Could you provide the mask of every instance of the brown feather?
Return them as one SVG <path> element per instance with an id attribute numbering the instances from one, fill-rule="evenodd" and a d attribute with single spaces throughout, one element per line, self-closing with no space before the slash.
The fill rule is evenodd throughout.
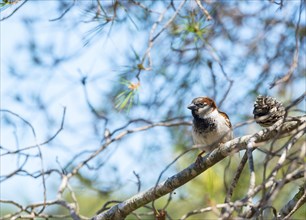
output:
<path id="1" fill-rule="evenodd" d="M 218 110 L 218 111 L 222 117 L 224 117 L 226 121 L 226 125 L 230 128 L 232 128 L 232 127 L 231 123 L 227 114 Z"/>
<path id="2" fill-rule="evenodd" d="M 206 97 L 201 97 L 200 101 L 203 103 L 205 103 L 214 108 L 217 108 L 215 101 L 210 98 Z"/>

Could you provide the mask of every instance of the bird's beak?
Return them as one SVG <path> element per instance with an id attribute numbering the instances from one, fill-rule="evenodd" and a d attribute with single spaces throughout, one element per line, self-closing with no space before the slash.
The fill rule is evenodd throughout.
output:
<path id="1" fill-rule="evenodd" d="M 197 106 L 192 103 L 187 107 L 187 108 L 191 110 L 193 110 L 197 109 Z"/>

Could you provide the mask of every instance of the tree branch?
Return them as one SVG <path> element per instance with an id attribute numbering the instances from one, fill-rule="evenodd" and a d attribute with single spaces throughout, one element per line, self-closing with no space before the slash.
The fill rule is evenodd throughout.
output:
<path id="1" fill-rule="evenodd" d="M 289 219 L 293 214 L 296 210 L 304 204 L 305 204 L 306 200 L 306 194 L 305 190 L 306 184 L 304 184 L 304 185 L 300 187 L 299 192 L 295 195 L 293 199 L 288 202 L 281 210 L 278 216 L 280 218 L 285 219 Z"/>
<path id="2" fill-rule="evenodd" d="M 146 204 L 159 198 L 173 191 L 191 180 L 226 157 L 235 152 L 245 149 L 250 139 L 254 140 L 255 143 L 266 141 L 276 137 L 279 138 L 290 135 L 291 131 L 305 129 L 306 125 L 306 115 L 300 117 L 292 118 L 285 122 L 279 121 L 270 127 L 262 130 L 252 135 L 248 135 L 236 138 L 222 145 L 201 159 L 198 163 L 194 163 L 180 172 L 170 177 L 162 183 L 155 186 L 144 192 L 142 192 L 125 201 L 114 206 L 105 212 L 93 217 L 94 220 L 117 220 L 125 218 L 130 213 Z"/>

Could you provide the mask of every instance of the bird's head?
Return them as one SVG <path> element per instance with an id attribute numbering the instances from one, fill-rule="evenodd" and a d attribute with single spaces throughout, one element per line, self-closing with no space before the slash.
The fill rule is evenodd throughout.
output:
<path id="1" fill-rule="evenodd" d="M 210 98 L 206 97 L 200 97 L 193 99 L 191 103 L 187 108 L 191 110 L 194 117 L 198 117 L 203 118 L 207 115 L 214 111 L 217 107 L 214 100 Z"/>

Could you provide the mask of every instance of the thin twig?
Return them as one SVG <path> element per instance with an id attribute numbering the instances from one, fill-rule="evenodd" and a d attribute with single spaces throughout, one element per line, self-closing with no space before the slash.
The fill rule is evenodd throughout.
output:
<path id="1" fill-rule="evenodd" d="M 243 156 L 237 169 L 235 173 L 235 174 L 234 178 L 233 178 L 229 188 L 226 195 L 224 203 L 230 203 L 231 198 L 233 194 L 234 189 L 235 189 L 240 178 L 242 172 L 247 161 L 248 157 L 247 152 L 245 152 L 244 156 Z M 222 219 L 226 219 L 230 217 L 231 213 L 226 209 L 224 209 L 228 207 L 226 207 L 222 209 Z"/>
<path id="2" fill-rule="evenodd" d="M 139 81 L 139 77 L 141 70 L 151 70 L 153 65 L 152 63 L 151 54 L 151 49 L 153 48 L 154 42 L 159 36 L 162 32 L 164 32 L 173 21 L 182 8 L 186 2 L 188 0 L 183 0 L 176 10 L 174 14 L 172 16 L 165 24 L 158 33 L 154 35 L 155 29 L 156 31 L 157 26 L 163 19 L 165 14 L 170 7 L 171 5 L 170 3 L 167 8 L 161 13 L 158 19 L 153 25 L 150 31 L 150 35 L 148 45 L 148 47 L 141 61 L 141 68 L 139 68 L 139 71 L 137 75 L 136 76 Z M 146 58 L 148 58 L 149 65 L 148 67 L 144 67 L 144 63 Z"/>
<path id="3" fill-rule="evenodd" d="M 282 208 L 278 217 L 279 217 L 285 220 L 289 219 L 298 209 L 300 207 L 304 204 L 306 203 L 306 198 L 305 185 L 303 186 L 301 186 L 299 192 L 295 195 L 293 199 L 291 200 Z"/>
<path id="4" fill-rule="evenodd" d="M 200 0 L 195 0 L 197 4 L 203 12 L 205 15 L 208 21 L 211 20 L 212 20 L 212 18 L 208 11 L 204 8 Z"/>
<path id="5" fill-rule="evenodd" d="M 50 142 L 63 130 L 65 118 L 66 112 L 66 107 L 64 107 L 63 110 L 61 122 L 59 129 L 56 131 L 54 135 L 53 135 L 47 140 L 43 142 L 38 144 L 40 146 L 44 145 Z M 20 153 L 20 152 L 25 151 L 34 148 L 38 147 L 36 146 L 38 145 L 33 145 L 31 146 L 26 147 L 13 151 L 9 151 L 0 155 L 0 156 L 4 156 L 4 155 Z M 0 109 L 0 111 L 7 112 L 11 112 L 10 110 L 2 109 Z"/>
<path id="6" fill-rule="evenodd" d="M 276 80 L 270 84 L 270 89 L 271 89 L 275 86 L 282 83 L 288 82 L 291 78 L 293 74 L 293 73 L 298 65 L 299 51 L 299 36 L 300 38 L 299 30 L 301 17 L 303 10 L 304 1 L 302 0 L 301 0 L 300 4 L 298 20 L 296 29 L 295 30 L 295 49 L 291 65 L 287 73 L 279 79 Z"/>
<path id="7" fill-rule="evenodd" d="M 52 22 L 54 21 L 57 21 L 63 18 L 71 9 L 75 4 L 75 1 L 77 0 L 73 0 L 73 1 L 69 7 L 58 17 L 53 19 L 48 20 Z"/>
<path id="8" fill-rule="evenodd" d="M 0 22 L 7 19 L 17 12 L 28 0 L 24 0 L 24 2 L 19 5 L 16 9 L 14 9 L 12 13 L 5 17 L 0 19 Z"/>
<path id="9" fill-rule="evenodd" d="M 237 207 L 237 208 L 242 206 L 245 204 L 238 202 L 236 203 L 230 203 L 218 204 L 213 207 L 208 207 L 197 210 L 194 210 L 189 212 L 180 218 L 180 220 L 184 220 L 193 215 L 199 214 L 211 211 L 213 211 L 213 209 L 218 208 L 218 209 L 222 209 L 226 208 L 227 209 L 231 207 Z"/>

